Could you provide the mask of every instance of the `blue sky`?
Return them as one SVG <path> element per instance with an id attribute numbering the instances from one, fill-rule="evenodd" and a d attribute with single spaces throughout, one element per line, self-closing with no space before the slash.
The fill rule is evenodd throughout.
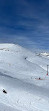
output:
<path id="1" fill-rule="evenodd" d="M 32 47 L 44 49 L 49 49 L 49 0 L 0 0 L 0 43 L 5 42 L 17 43 L 25 47 L 30 48 L 34 48 Z"/>

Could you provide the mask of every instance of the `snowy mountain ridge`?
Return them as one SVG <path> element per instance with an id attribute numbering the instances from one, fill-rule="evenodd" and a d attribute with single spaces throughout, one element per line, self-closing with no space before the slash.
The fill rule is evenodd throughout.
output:
<path id="1" fill-rule="evenodd" d="M 12 44 L 8 44 L 8 43 L 6 44 L 0 44 L 0 111 L 49 111 L 49 74 L 47 77 L 46 73 L 47 75 L 47 66 L 49 63 L 49 57 L 48 58 L 47 54 L 49 55 L 48 53 L 44 52 L 43 54 L 41 51 L 40 55 L 37 51 L 37 54 L 33 52 L 31 52 L 28 50 L 18 45 Z M 3 88 L 7 93 L 6 95 L 3 91 Z"/>

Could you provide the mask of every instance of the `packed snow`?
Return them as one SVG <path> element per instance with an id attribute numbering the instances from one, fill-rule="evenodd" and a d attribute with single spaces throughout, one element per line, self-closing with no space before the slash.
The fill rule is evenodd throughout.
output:
<path id="1" fill-rule="evenodd" d="M 42 53 L 37 52 L 36 54 L 36 52 L 32 52 L 18 45 L 12 44 L 0 44 L 0 111 L 49 111 L 49 75 L 47 75 L 47 65 L 49 65 L 49 53 L 45 52 L 40 52 Z M 2 91 L 5 90 L 5 92 Z"/>

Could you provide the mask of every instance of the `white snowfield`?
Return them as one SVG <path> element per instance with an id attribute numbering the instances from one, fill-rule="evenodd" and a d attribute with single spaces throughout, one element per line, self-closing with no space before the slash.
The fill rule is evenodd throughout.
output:
<path id="1" fill-rule="evenodd" d="M 29 50 L 25 49 L 18 45 L 10 44 L 0 44 L 0 111 L 49 111 L 49 74 L 47 77 L 46 73 L 47 75 L 47 65 L 49 65 L 49 53 L 43 52 L 45 53 L 40 52 L 42 53 L 36 52 L 38 53 L 30 52 Z M 3 90 L 4 89 L 7 93 L 4 93 Z"/>

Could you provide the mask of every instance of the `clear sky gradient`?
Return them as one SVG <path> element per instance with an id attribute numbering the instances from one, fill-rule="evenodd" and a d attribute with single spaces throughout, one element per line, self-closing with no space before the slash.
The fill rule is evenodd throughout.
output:
<path id="1" fill-rule="evenodd" d="M 0 0 L 0 43 L 5 42 L 17 43 L 25 47 L 31 48 L 36 47 L 34 48 L 49 49 L 49 0 Z"/>

